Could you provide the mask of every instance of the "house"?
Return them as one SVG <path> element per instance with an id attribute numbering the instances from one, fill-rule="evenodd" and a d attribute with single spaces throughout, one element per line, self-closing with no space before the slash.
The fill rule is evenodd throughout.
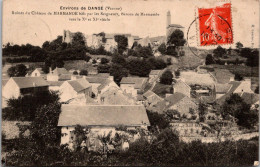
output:
<path id="1" fill-rule="evenodd" d="M 232 85 L 233 84 L 216 84 L 215 87 L 216 99 L 218 99 L 223 96 L 231 89 Z"/>
<path id="2" fill-rule="evenodd" d="M 91 77 L 87 76 L 85 77 L 87 81 L 91 84 L 92 88 L 92 92 L 93 92 L 95 96 L 97 96 L 101 88 L 105 85 L 107 84 L 103 84 L 109 79 L 105 77 Z M 110 76 L 110 80 L 112 80 L 112 76 Z M 100 87 L 99 87 L 100 85 L 104 85 Z"/>
<path id="3" fill-rule="evenodd" d="M 47 81 L 49 84 L 49 90 L 54 91 L 59 91 L 60 90 L 60 86 L 66 81 Z"/>
<path id="4" fill-rule="evenodd" d="M 66 101 L 70 100 L 79 96 L 87 96 L 91 97 L 92 93 L 92 90 L 91 85 L 85 78 L 81 78 L 81 79 L 66 81 L 60 86 L 60 90 L 61 96 L 60 94 L 60 99 L 62 102 L 66 102 Z"/>
<path id="5" fill-rule="evenodd" d="M 173 88 L 173 92 L 176 93 L 181 93 L 189 97 L 190 97 L 191 91 L 191 87 L 184 82 L 185 81 L 179 80 L 174 84 Z"/>
<path id="6" fill-rule="evenodd" d="M 144 99 L 145 101 L 145 105 L 148 106 L 155 104 L 161 101 L 163 101 L 163 98 L 162 98 L 150 90 L 149 90 L 143 94 Z"/>
<path id="7" fill-rule="evenodd" d="M 58 126 L 61 127 L 61 144 L 68 144 L 69 148 L 73 149 L 73 142 L 75 138 L 74 132 L 75 126 L 79 125 L 84 128 L 88 128 L 91 132 L 97 135 L 102 135 L 107 134 L 111 131 L 113 137 L 116 132 L 118 127 L 123 126 L 130 130 L 130 129 L 134 130 L 137 128 L 147 129 L 150 124 L 145 108 L 141 105 L 77 105 L 63 104 L 61 107 L 61 113 L 58 122 Z"/>
<path id="8" fill-rule="evenodd" d="M 232 81 L 234 81 L 234 76 L 236 76 L 229 71 L 230 70 L 224 69 L 214 69 L 214 72 L 212 72 L 213 77 L 214 76 L 218 83 L 222 84 L 226 84 Z"/>
<path id="9" fill-rule="evenodd" d="M 123 77 L 120 83 L 120 88 L 126 93 L 130 94 L 134 97 L 137 97 L 137 94 L 141 93 L 146 85 L 148 80 L 148 78 L 142 77 Z"/>
<path id="10" fill-rule="evenodd" d="M 47 81 L 60 81 L 71 80 L 71 74 L 64 68 L 57 68 L 52 71 L 50 67 L 50 71 L 48 75 L 47 73 Z"/>
<path id="11" fill-rule="evenodd" d="M 246 79 L 242 81 L 233 81 L 229 82 L 230 88 L 227 86 L 224 91 L 227 93 L 222 93 L 220 96 L 220 92 L 219 90 L 217 95 L 217 89 L 216 92 L 216 102 L 219 104 L 223 104 L 225 102 L 226 98 L 230 97 L 231 94 L 236 93 L 238 94 L 243 93 L 254 93 L 251 89 L 251 81 L 250 79 Z M 227 90 L 229 91 L 226 91 Z"/>
<path id="12" fill-rule="evenodd" d="M 36 68 L 31 74 L 30 76 L 33 77 L 39 77 L 40 76 L 45 78 L 43 79 L 46 79 L 46 75 L 42 70 L 41 68 Z"/>
<path id="13" fill-rule="evenodd" d="M 117 86 L 118 87 L 114 87 L 110 86 L 112 87 L 108 87 L 108 89 L 101 91 L 103 92 L 99 94 L 96 100 L 97 100 L 98 104 L 107 105 L 135 105 L 137 104 L 134 98 L 130 96 L 125 93 Z"/>
<path id="14" fill-rule="evenodd" d="M 149 83 L 152 83 L 156 81 L 157 82 L 161 81 L 160 80 L 160 77 L 165 70 L 151 70 L 149 74 Z"/>
<path id="15" fill-rule="evenodd" d="M 11 98 L 17 98 L 20 96 L 36 93 L 36 92 L 49 91 L 49 84 L 41 77 L 11 77 L 5 85 L 2 91 L 3 98 L 4 97 L 8 99 Z"/>
<path id="16" fill-rule="evenodd" d="M 97 87 L 98 93 L 99 94 L 101 94 L 107 90 L 112 87 L 114 87 L 118 89 L 119 89 L 119 87 L 114 81 L 114 80 L 113 76 L 110 76 L 105 80 Z"/>
<path id="17" fill-rule="evenodd" d="M 162 113 L 163 113 L 168 110 L 176 110 L 181 114 L 179 115 L 184 115 L 184 114 L 188 116 L 191 109 L 195 111 L 199 108 L 198 107 L 196 103 L 192 99 L 185 95 L 181 93 L 178 92 L 171 95 L 167 95 L 167 97 L 162 101 L 161 101 L 156 104 L 152 106 L 151 110 L 155 112 Z"/>

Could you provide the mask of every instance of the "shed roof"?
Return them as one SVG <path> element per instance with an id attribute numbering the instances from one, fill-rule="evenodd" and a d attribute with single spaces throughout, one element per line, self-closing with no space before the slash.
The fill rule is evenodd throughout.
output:
<path id="1" fill-rule="evenodd" d="M 39 87 L 49 86 L 48 82 L 46 81 L 41 77 L 14 77 L 10 78 L 13 79 L 19 87 L 20 88 L 24 88 Z"/>
<path id="2" fill-rule="evenodd" d="M 144 107 L 145 106 L 139 105 L 72 105 L 64 104 L 61 108 L 61 113 L 59 117 L 58 126 L 73 126 L 77 125 L 86 126 L 121 126 L 119 125 L 128 126 L 135 126 L 150 125 L 146 111 Z"/>
<path id="3" fill-rule="evenodd" d="M 141 77 L 123 77 L 120 83 L 121 84 L 134 84 L 134 88 L 139 89 L 141 89 L 148 79 L 149 78 Z"/>

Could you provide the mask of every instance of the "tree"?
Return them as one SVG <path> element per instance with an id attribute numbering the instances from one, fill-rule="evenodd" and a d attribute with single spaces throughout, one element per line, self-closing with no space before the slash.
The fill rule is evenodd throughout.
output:
<path id="1" fill-rule="evenodd" d="M 258 67 L 259 65 L 259 51 L 257 50 L 255 50 L 251 52 L 252 53 L 248 55 L 247 58 L 246 64 L 249 66 L 254 67 Z"/>
<path id="2" fill-rule="evenodd" d="M 206 65 L 215 64 L 215 61 L 213 56 L 211 55 L 213 54 L 208 54 L 206 57 L 205 63 Z"/>
<path id="3" fill-rule="evenodd" d="M 187 42 L 186 41 L 184 38 L 184 34 L 181 30 L 177 29 L 168 37 L 167 41 L 168 39 L 167 43 L 170 45 L 172 44 L 177 47 L 181 46 L 185 46 L 183 45 Z"/>
<path id="4" fill-rule="evenodd" d="M 168 38 L 167 41 L 168 46 L 169 45 L 174 45 L 175 48 L 173 49 L 177 49 L 174 51 L 178 50 L 176 51 L 179 52 L 179 47 L 181 46 L 185 46 L 183 45 L 187 42 L 186 41 L 184 38 L 184 34 L 181 30 L 177 29 L 174 31 L 173 32 Z M 172 52 L 171 50 L 173 56 L 174 53 L 173 50 Z M 167 52 L 169 52 L 168 49 Z"/>
<path id="5" fill-rule="evenodd" d="M 18 65 L 11 67 L 7 70 L 7 72 L 10 78 L 11 77 L 24 77 L 26 75 L 27 71 L 27 67 L 23 64 L 18 64 Z"/>
<path id="6" fill-rule="evenodd" d="M 151 125 L 150 130 L 150 131 L 154 132 L 158 132 L 158 130 L 162 130 L 168 127 L 169 127 L 169 123 L 170 123 L 168 119 L 167 120 L 164 114 L 160 114 L 156 112 L 154 112 L 147 110 L 147 115 L 149 119 Z"/>
<path id="7" fill-rule="evenodd" d="M 175 71 L 175 76 L 178 77 L 180 76 L 180 70 L 179 69 Z"/>
<path id="8" fill-rule="evenodd" d="M 128 41 L 127 37 L 126 37 L 123 35 L 115 35 L 115 38 L 114 36 L 116 43 L 117 41 L 117 45 L 118 53 L 121 54 L 126 50 L 128 45 Z"/>
<path id="9" fill-rule="evenodd" d="M 88 75 L 88 71 L 86 70 L 81 70 L 79 74 L 82 75 L 88 76 L 86 75 Z"/>
<path id="10" fill-rule="evenodd" d="M 251 48 L 242 48 L 240 52 L 240 56 L 247 58 L 251 56 L 252 50 Z"/>
<path id="11" fill-rule="evenodd" d="M 84 34 L 80 32 L 76 32 L 76 34 L 75 32 L 72 38 L 72 46 L 77 47 L 85 46 L 85 39 Z"/>
<path id="12" fill-rule="evenodd" d="M 255 90 L 254 92 L 257 94 L 259 94 L 259 85 L 258 85 Z"/>
<path id="13" fill-rule="evenodd" d="M 113 55 L 112 59 L 112 63 L 117 64 L 123 66 L 127 65 L 126 64 L 126 61 L 124 57 L 117 54 L 116 54 L 114 55 Z"/>
<path id="14" fill-rule="evenodd" d="M 173 76 L 172 72 L 167 70 L 168 71 L 165 71 L 162 75 L 160 79 L 160 83 L 168 85 L 171 85 L 173 81 Z"/>
<path id="15" fill-rule="evenodd" d="M 44 105 L 47 105 L 53 102 L 57 102 L 59 99 L 59 94 L 56 92 L 38 92 L 36 93 L 31 95 L 21 96 L 16 99 L 14 99 L 12 98 L 7 101 L 7 112 L 4 114 L 3 112 L 3 118 L 10 120 L 14 120 L 29 121 L 33 120 L 35 117 L 35 113 L 37 109 L 38 108 Z"/>
<path id="16" fill-rule="evenodd" d="M 239 49 L 243 48 L 243 44 L 241 42 L 237 42 L 236 44 L 236 48 Z"/>
<path id="17" fill-rule="evenodd" d="M 235 73 L 235 75 L 234 79 L 237 81 L 239 81 L 243 80 L 243 78 L 239 73 Z"/>
<path id="18" fill-rule="evenodd" d="M 163 43 L 158 47 L 158 51 L 162 54 L 166 54 L 167 48 L 166 49 L 166 45 L 167 44 Z"/>
<path id="19" fill-rule="evenodd" d="M 106 64 L 100 64 L 100 66 L 99 64 L 97 68 L 98 72 L 99 73 L 109 73 L 110 67 L 110 65 Z"/>
<path id="20" fill-rule="evenodd" d="M 150 64 L 146 63 L 148 62 L 144 60 L 135 59 L 130 60 L 127 64 L 127 66 L 126 66 L 129 71 L 130 74 L 135 75 L 142 77 L 147 77 L 149 74 L 151 70 Z"/>
<path id="21" fill-rule="evenodd" d="M 101 64 L 107 64 L 109 61 L 107 58 L 101 58 Z"/>
<path id="22" fill-rule="evenodd" d="M 87 138 L 87 135 L 89 131 L 88 129 L 84 129 L 82 126 L 78 125 L 76 125 L 74 130 L 73 131 L 73 132 L 75 136 L 75 138 L 73 142 L 74 145 L 73 146 L 75 151 L 80 151 L 82 149 L 88 149 L 86 148 L 82 148 L 81 146 L 82 142 L 86 142 Z"/>
<path id="23" fill-rule="evenodd" d="M 128 75 L 128 70 L 120 65 L 116 64 L 113 64 L 110 69 L 109 71 L 110 75 L 114 77 L 114 81 L 119 85 L 121 80 L 123 77 L 127 77 Z"/>
<path id="24" fill-rule="evenodd" d="M 240 127 L 241 126 L 248 128 L 252 128 L 258 121 L 258 112 L 251 110 L 250 109 L 250 105 L 244 102 L 244 100 L 237 94 L 233 94 L 228 98 L 227 98 L 222 106 L 221 105 L 222 109 L 221 113 L 224 119 L 227 119 L 229 115 L 237 119 L 237 123 Z"/>
<path id="25" fill-rule="evenodd" d="M 206 120 L 205 116 L 207 112 L 207 107 L 204 103 L 200 102 L 199 105 L 198 109 L 199 119 L 200 122 L 204 122 Z"/>
<path id="26" fill-rule="evenodd" d="M 224 55 L 225 53 L 226 55 L 226 50 L 220 46 L 217 47 L 217 48 L 213 50 L 214 56 L 215 57 L 223 57 Z"/>
<path id="27" fill-rule="evenodd" d="M 79 72 L 75 71 L 74 70 L 73 75 L 78 75 L 78 73 Z"/>

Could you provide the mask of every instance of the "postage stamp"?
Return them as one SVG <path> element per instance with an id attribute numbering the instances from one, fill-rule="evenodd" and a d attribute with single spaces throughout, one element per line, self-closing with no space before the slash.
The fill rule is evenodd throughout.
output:
<path id="1" fill-rule="evenodd" d="M 199 24 L 199 32 L 200 46 L 219 45 L 228 44 L 232 44 L 233 42 L 232 22 L 231 13 L 231 3 L 226 3 L 222 5 L 214 7 L 215 8 L 199 8 L 198 10 Z"/>

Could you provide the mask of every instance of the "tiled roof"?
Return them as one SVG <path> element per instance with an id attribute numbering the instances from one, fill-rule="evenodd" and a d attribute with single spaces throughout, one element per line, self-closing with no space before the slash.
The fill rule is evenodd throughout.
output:
<path id="1" fill-rule="evenodd" d="M 107 80 L 107 78 L 99 77 L 86 77 L 87 81 L 90 83 L 97 83 L 101 84 Z"/>
<path id="2" fill-rule="evenodd" d="M 247 104 L 251 104 L 251 105 L 259 101 L 259 95 L 254 93 L 250 93 L 244 92 L 239 94 L 242 98 Z"/>
<path id="3" fill-rule="evenodd" d="M 152 71 L 148 74 L 151 75 L 159 75 L 162 70 L 150 70 Z"/>
<path id="4" fill-rule="evenodd" d="M 150 90 L 147 91 L 142 95 L 147 98 L 148 97 L 154 94 L 156 94 Z"/>
<path id="5" fill-rule="evenodd" d="M 61 110 L 62 111 L 59 117 L 58 126 L 73 126 L 77 125 L 86 126 L 121 126 L 119 125 L 128 126 L 141 126 L 146 124 L 148 127 L 150 124 L 145 108 L 141 105 L 62 105 Z"/>
<path id="6" fill-rule="evenodd" d="M 2 79 L 2 86 L 3 88 L 9 79 Z"/>
<path id="7" fill-rule="evenodd" d="M 234 77 L 234 73 L 233 75 L 229 70 L 225 69 L 215 69 L 215 73 L 214 71 L 213 73 L 218 82 L 219 83 L 223 83 L 221 84 L 228 83 L 230 81 L 230 77 Z"/>
<path id="8" fill-rule="evenodd" d="M 174 84 L 173 88 L 175 88 L 179 86 L 184 85 L 188 88 L 191 89 L 190 86 L 181 80 L 179 80 Z"/>
<path id="9" fill-rule="evenodd" d="M 184 94 L 178 92 L 174 93 L 174 94 L 169 96 L 164 99 L 169 102 L 170 102 L 170 106 L 175 105 L 177 103 L 185 97 L 186 97 Z"/>
<path id="10" fill-rule="evenodd" d="M 38 87 L 49 86 L 48 82 L 46 81 L 41 77 L 14 77 L 10 78 L 13 79 L 19 87 L 20 88 L 27 88 Z"/>
<path id="11" fill-rule="evenodd" d="M 121 84 L 134 84 L 134 88 L 139 89 L 141 89 L 148 79 L 149 78 L 139 77 L 123 77 L 120 83 Z"/>
<path id="12" fill-rule="evenodd" d="M 231 86 L 231 87 L 227 93 L 219 98 L 220 99 L 218 99 L 215 101 L 219 104 L 225 103 L 224 102 L 226 99 L 227 98 L 238 88 L 241 83 L 242 82 L 236 81 L 232 81 L 230 82 Z"/>
<path id="13" fill-rule="evenodd" d="M 73 89 L 77 92 L 79 92 L 86 89 L 91 86 L 90 84 L 86 79 L 82 78 L 83 79 L 72 80 L 67 82 L 73 87 Z"/>
<path id="14" fill-rule="evenodd" d="M 53 70 L 52 73 L 54 75 L 60 75 L 65 74 L 69 74 L 69 72 L 64 68 L 57 68 Z"/>
<path id="15" fill-rule="evenodd" d="M 59 76 L 59 80 L 70 80 L 71 78 L 71 74 L 62 74 Z"/>
<path id="16" fill-rule="evenodd" d="M 231 88 L 232 84 L 217 84 L 215 85 L 216 93 L 227 93 L 230 88 Z"/>
<path id="17" fill-rule="evenodd" d="M 60 86 L 65 82 L 63 81 L 47 81 L 49 84 L 49 86 Z"/>

